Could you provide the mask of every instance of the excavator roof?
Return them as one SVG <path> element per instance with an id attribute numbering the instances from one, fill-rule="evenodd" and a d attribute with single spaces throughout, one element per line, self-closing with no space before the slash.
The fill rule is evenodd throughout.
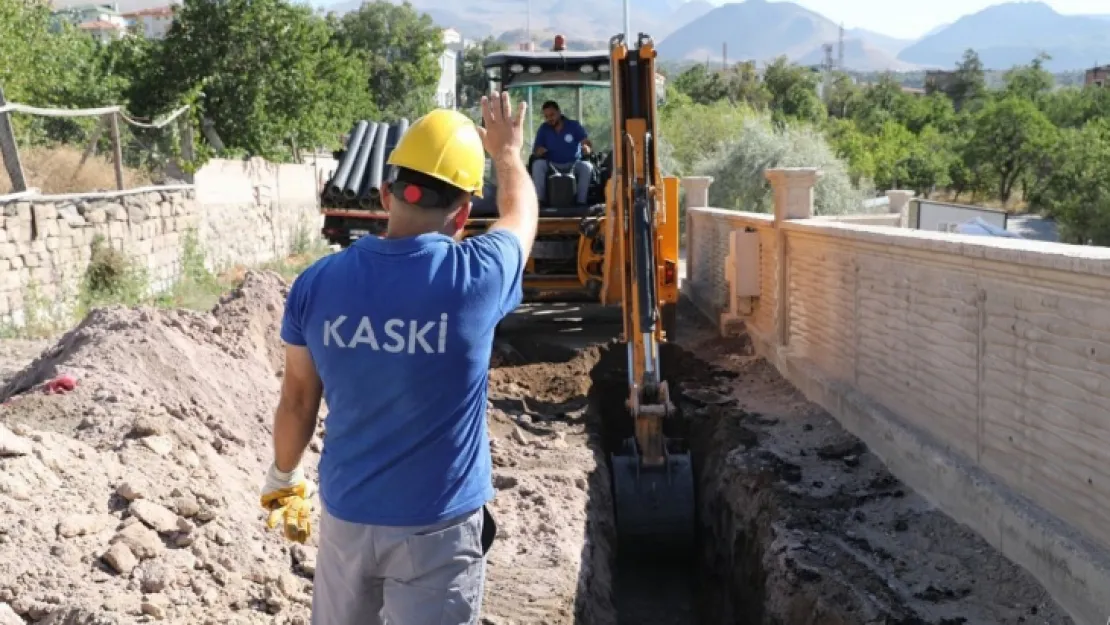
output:
<path id="1" fill-rule="evenodd" d="M 610 83 L 609 61 L 610 57 L 608 51 L 502 51 L 493 53 L 485 57 L 483 64 L 490 81 L 499 82 L 505 88 L 511 87 L 559 85 L 608 87 Z"/>

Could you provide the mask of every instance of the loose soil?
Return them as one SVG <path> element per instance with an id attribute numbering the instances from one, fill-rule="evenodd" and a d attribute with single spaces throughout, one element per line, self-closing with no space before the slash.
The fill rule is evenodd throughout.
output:
<path id="1" fill-rule="evenodd" d="M 696 463 L 701 531 L 697 569 L 628 567 L 628 554 L 617 554 L 606 447 L 627 433 L 606 417 L 622 413 L 624 352 L 590 338 L 570 339 L 549 322 L 532 331 L 511 330 L 499 342 L 490 367 L 489 419 L 497 496 L 491 507 L 500 531 L 490 555 L 483 620 L 487 625 L 932 624 L 1072 623 L 1028 576 L 896 481 L 867 449 L 753 355 L 748 341 L 717 339 L 695 315 L 681 311 L 682 349 L 669 348 L 664 361 L 683 418 L 671 433 L 689 438 Z M 0 415 L 0 624 L 91 625 L 163 621 L 174 623 L 307 623 L 316 561 L 315 535 L 307 546 L 293 546 L 264 526 L 257 491 L 270 456 L 270 425 L 283 371 L 277 331 L 287 284 L 278 274 L 253 272 L 210 313 L 140 309 L 97 310 L 26 365 L 1 364 Z M 62 373 L 76 378 L 76 389 L 59 394 L 45 392 L 44 384 Z M 327 414 L 307 453 L 306 468 L 313 479 Z M 568 307 L 559 319 L 597 329 Z M 0 347 L 18 358 L 29 345 Z"/>

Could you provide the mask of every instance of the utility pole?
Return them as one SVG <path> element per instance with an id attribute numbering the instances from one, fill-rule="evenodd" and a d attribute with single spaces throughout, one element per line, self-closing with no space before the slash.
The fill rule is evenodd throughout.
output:
<path id="1" fill-rule="evenodd" d="M 631 45 L 630 36 L 631 38 L 630 11 L 630 0 L 623 0 L 624 33 L 626 45 Z"/>
<path id="2" fill-rule="evenodd" d="M 837 70 L 843 72 L 844 70 L 844 28 L 842 22 L 839 28 L 838 53 L 838 57 Z"/>
<path id="3" fill-rule="evenodd" d="M 728 61 L 727 42 L 722 42 L 722 70 L 727 71 L 728 69 Z"/>

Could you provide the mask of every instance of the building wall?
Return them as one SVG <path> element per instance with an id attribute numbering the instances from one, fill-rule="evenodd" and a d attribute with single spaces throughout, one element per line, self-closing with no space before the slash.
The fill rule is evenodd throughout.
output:
<path id="1" fill-rule="evenodd" d="M 440 78 L 436 90 L 436 98 L 438 106 L 449 108 L 456 108 L 456 97 L 458 74 L 458 53 L 452 49 L 446 49 L 441 55 L 439 60 L 440 68 Z"/>
<path id="2" fill-rule="evenodd" d="M 1102 623 L 1110 610 L 1110 481 L 1106 478 L 1110 455 L 1110 250 L 1022 240 L 968 236 L 795 217 L 806 214 L 806 193 L 776 189 L 776 212 L 780 217 L 688 206 L 688 261 L 683 293 L 725 330 L 729 329 L 730 273 L 760 271 L 759 295 L 734 307 L 758 350 L 809 398 L 825 408 L 880 456 L 897 476 L 1032 573 L 1080 623 Z M 758 233 L 758 266 L 729 267 L 729 238 L 747 229 Z"/>
<path id="3" fill-rule="evenodd" d="M 94 239 L 99 235 L 114 248 L 121 249 L 146 267 L 152 292 L 161 292 L 172 286 L 180 274 L 186 234 L 193 232 L 211 270 L 239 264 L 249 265 L 283 257 L 307 236 L 317 236 L 321 226 L 317 203 L 315 168 L 302 165 L 275 165 L 256 159 L 249 161 L 211 161 L 196 174 L 196 185 L 107 193 L 0 200 L 0 324 L 23 325 L 29 313 L 50 302 L 50 314 L 67 314 L 73 305 L 90 258 Z"/>

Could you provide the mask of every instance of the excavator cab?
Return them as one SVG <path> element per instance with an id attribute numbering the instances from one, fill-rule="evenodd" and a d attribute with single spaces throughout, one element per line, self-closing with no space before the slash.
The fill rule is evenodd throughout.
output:
<path id="1" fill-rule="evenodd" d="M 533 140 L 542 118 L 540 110 L 544 101 L 558 102 L 564 115 L 580 122 L 588 133 L 594 148 L 591 153 L 582 157 L 592 166 L 591 176 L 581 180 L 568 168 L 547 167 L 547 193 L 540 200 L 540 219 L 537 237 L 524 273 L 524 298 L 526 302 L 559 302 L 598 301 L 600 296 L 603 244 L 594 234 L 605 211 L 605 187 L 612 173 L 609 147 L 612 119 L 610 91 L 609 55 L 603 51 L 578 52 L 565 50 L 546 52 L 495 52 L 483 60 L 491 91 L 509 91 L 515 101 L 525 101 L 529 104 L 525 130 L 525 146 L 520 156 L 530 173 L 533 167 Z M 482 199 L 475 199 L 464 236 L 483 232 L 499 215 L 496 205 L 496 173 L 490 166 Z M 586 203 L 577 202 L 579 184 L 586 186 Z"/>

